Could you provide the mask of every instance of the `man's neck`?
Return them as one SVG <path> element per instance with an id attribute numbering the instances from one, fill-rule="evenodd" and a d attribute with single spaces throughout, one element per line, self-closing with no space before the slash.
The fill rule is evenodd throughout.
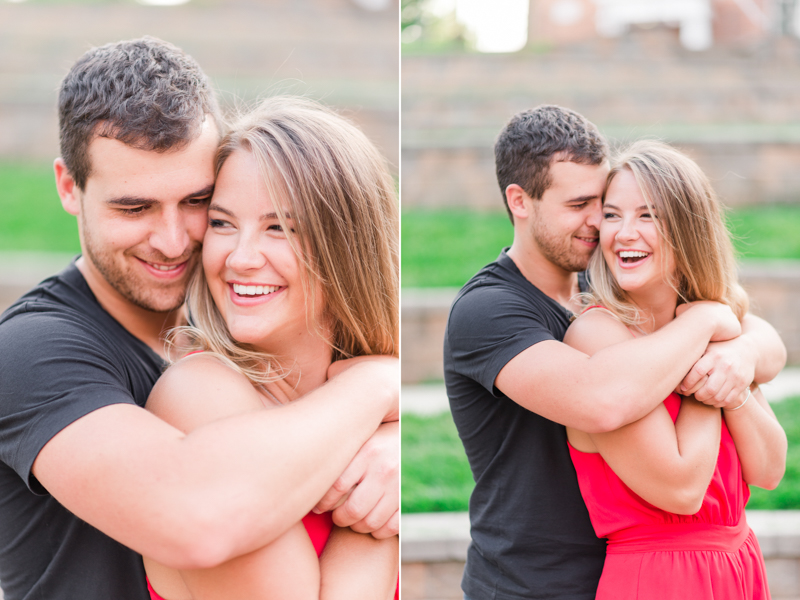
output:
<path id="1" fill-rule="evenodd" d="M 576 272 L 569 272 L 554 264 L 542 255 L 536 248 L 524 247 L 515 241 L 507 253 L 525 278 L 534 285 L 546 295 L 570 311 L 576 312 L 581 308 L 575 297 L 579 292 L 578 276 Z"/>
<path id="2" fill-rule="evenodd" d="M 181 324 L 183 314 L 182 307 L 170 312 L 155 312 L 140 307 L 132 303 L 123 296 L 106 281 L 99 272 L 89 264 L 83 256 L 75 263 L 101 306 L 130 333 L 147 345 L 162 358 L 166 356 L 164 340 L 166 333 L 172 328 Z"/>

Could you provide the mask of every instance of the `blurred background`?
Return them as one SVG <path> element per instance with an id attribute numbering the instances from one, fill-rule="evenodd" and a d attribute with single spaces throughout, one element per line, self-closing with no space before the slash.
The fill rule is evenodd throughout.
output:
<path id="1" fill-rule="evenodd" d="M 248 106 L 261 97 L 279 93 L 304 95 L 319 100 L 356 122 L 389 160 L 396 176 L 399 171 L 399 0 L 34 0 L 20 1 L 0 0 L 0 208 L 5 219 L 0 220 L 0 310 L 44 277 L 62 268 L 79 249 L 75 219 L 61 209 L 53 180 L 52 161 L 59 154 L 56 104 L 58 84 L 75 60 L 91 47 L 148 34 L 169 41 L 193 56 L 210 77 L 225 109 Z"/>
<path id="2" fill-rule="evenodd" d="M 448 410 L 442 379 L 441 349 L 448 308 L 457 290 L 483 265 L 493 260 L 514 236 L 495 179 L 493 147 L 496 136 L 513 114 L 540 104 L 559 104 L 576 110 L 598 125 L 615 149 L 639 137 L 661 138 L 690 154 L 708 174 L 728 210 L 728 221 L 740 258 L 741 279 L 751 296 L 754 311 L 776 326 L 789 350 L 790 365 L 800 366 L 800 4 L 795 0 L 508 0 L 500 3 L 470 0 L 402 0 L 402 134 L 401 151 L 403 306 L 403 582 L 405 598 L 456 598 L 468 535 L 467 504 L 473 481 Z M 769 528 L 800 543 L 800 474 L 800 377 L 793 367 L 764 389 L 791 439 L 788 473 L 777 491 L 753 490 L 748 516 L 765 550 L 773 598 L 800 598 L 800 553 L 782 554 L 774 548 L 788 548 L 785 537 L 770 537 Z"/>

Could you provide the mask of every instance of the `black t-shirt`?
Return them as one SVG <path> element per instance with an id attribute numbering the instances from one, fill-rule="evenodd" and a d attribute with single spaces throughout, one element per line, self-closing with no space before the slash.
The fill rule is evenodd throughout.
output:
<path id="1" fill-rule="evenodd" d="M 470 503 L 471 538 L 462 587 L 472 600 L 548 599 L 593 600 L 605 557 L 605 541 L 595 537 L 568 451 L 565 428 L 517 405 L 493 385 L 498 373 L 510 360 L 532 345 L 545 340 L 562 340 L 572 314 L 525 279 L 505 250 L 496 261 L 486 266 L 465 285 L 454 301 L 448 321 L 444 347 L 445 379 L 453 417 L 466 451 L 476 484 Z"/>
<path id="2" fill-rule="evenodd" d="M 149 600 L 141 557 L 70 513 L 53 498 L 34 477 L 30 470 L 41 448 L 59 431 L 92 411 L 111 404 L 128 403 L 143 406 L 164 365 L 160 357 L 121 326 L 98 303 L 74 262 L 58 275 L 49 278 L 30 291 L 0 316 L 0 582 L 7 600 L 36 599 L 59 600 Z"/>

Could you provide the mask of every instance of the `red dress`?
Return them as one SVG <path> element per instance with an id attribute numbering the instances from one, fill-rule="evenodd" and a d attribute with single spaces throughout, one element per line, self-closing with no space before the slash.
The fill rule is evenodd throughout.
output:
<path id="1" fill-rule="evenodd" d="M 699 512 L 693 515 L 676 515 L 656 508 L 630 490 L 597 453 L 583 453 L 569 446 L 571 456 L 576 469 L 580 488 L 596 534 L 608 539 L 607 555 L 597 593 L 596 600 L 671 599 L 761 600 L 770 598 L 762 554 L 754 534 L 746 523 L 744 507 L 749 497 L 749 489 L 742 477 L 741 467 L 734 444 L 723 418 L 719 456 L 713 476 Z M 672 393 L 664 402 L 674 423 L 680 409 L 680 396 Z"/>

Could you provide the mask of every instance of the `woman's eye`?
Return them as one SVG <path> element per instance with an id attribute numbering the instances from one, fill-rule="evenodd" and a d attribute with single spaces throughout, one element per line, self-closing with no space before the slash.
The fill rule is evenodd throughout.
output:
<path id="1" fill-rule="evenodd" d="M 616 217 L 617 215 L 613 213 L 603 213 L 603 218 L 606 219 L 611 219 Z"/>
<path id="2" fill-rule="evenodd" d="M 209 227 L 214 228 L 220 228 L 228 225 L 230 224 L 226 221 L 219 219 L 215 219 L 211 218 L 213 219 L 209 219 Z"/>
<path id="3" fill-rule="evenodd" d="M 283 226 L 279 224 L 271 224 L 267 229 L 268 231 L 272 231 L 282 233 L 284 232 Z M 289 228 L 290 233 L 295 233 L 295 232 L 294 228 Z"/>

